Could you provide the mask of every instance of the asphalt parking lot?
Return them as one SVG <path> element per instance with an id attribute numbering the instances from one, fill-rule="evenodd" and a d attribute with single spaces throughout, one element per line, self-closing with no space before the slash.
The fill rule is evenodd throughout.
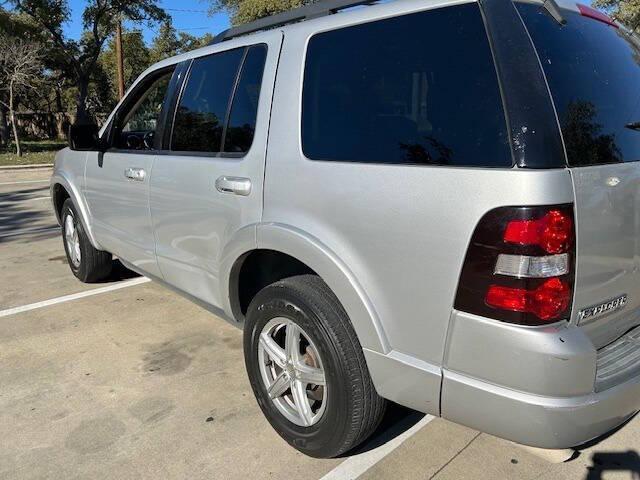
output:
<path id="1" fill-rule="evenodd" d="M 518 446 L 455 424 L 392 405 L 379 431 L 365 446 L 343 458 L 330 460 L 310 459 L 291 448 L 271 429 L 254 400 L 243 366 L 241 331 L 177 295 L 117 267 L 108 283 L 85 285 L 76 280 L 66 265 L 62 243 L 49 200 L 48 170 L 0 172 L 0 479 L 66 478 L 292 479 L 321 480 L 354 478 L 431 479 L 561 479 L 640 478 L 640 415 L 611 435 L 579 450 L 575 459 L 556 465 Z"/>

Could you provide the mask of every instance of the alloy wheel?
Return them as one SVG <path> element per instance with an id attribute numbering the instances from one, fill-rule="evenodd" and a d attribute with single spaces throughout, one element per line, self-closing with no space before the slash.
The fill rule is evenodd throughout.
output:
<path id="1" fill-rule="evenodd" d="M 258 346 L 258 359 L 261 376 L 268 394 L 277 409 L 290 421 L 299 426 L 308 427 L 317 423 L 326 409 L 327 399 L 327 388 L 324 367 L 317 348 L 308 334 L 299 325 L 286 318 L 278 317 L 268 321 L 260 334 Z"/>

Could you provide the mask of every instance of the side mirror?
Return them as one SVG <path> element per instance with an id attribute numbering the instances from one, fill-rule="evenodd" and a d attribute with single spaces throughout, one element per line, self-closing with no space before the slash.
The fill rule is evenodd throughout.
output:
<path id="1" fill-rule="evenodd" d="M 101 151 L 101 144 L 98 133 L 99 133 L 99 127 L 95 124 L 75 124 L 69 126 L 69 132 L 68 136 L 69 146 L 71 150 L 84 151 Z"/>

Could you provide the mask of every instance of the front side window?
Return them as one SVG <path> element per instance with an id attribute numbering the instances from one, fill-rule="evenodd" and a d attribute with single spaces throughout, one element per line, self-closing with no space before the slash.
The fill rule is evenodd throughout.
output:
<path id="1" fill-rule="evenodd" d="M 305 70 L 303 93 L 302 134 L 303 150 L 308 159 L 401 164 L 484 166 L 512 166 L 512 161 L 497 77 L 487 37 L 478 6 L 474 3 L 427 11 L 340 29 L 315 35 L 309 42 Z"/>
<path id="2" fill-rule="evenodd" d="M 119 115 L 119 124 L 116 130 L 115 146 L 120 149 L 139 150 L 146 150 L 153 149 L 155 138 L 159 125 L 160 114 L 168 87 L 173 71 L 166 71 L 151 81 L 144 87 L 125 105 L 123 114 Z"/>

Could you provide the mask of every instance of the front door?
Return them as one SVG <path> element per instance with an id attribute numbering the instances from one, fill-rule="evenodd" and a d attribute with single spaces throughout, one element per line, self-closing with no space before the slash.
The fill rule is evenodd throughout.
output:
<path id="1" fill-rule="evenodd" d="M 154 242 L 148 203 L 149 181 L 156 152 L 156 135 L 165 96 L 173 71 L 169 69 L 153 73 L 147 78 L 142 80 L 124 101 L 114 117 L 110 135 L 110 148 L 103 154 L 91 154 L 87 162 L 86 170 L 85 193 L 92 219 L 95 236 L 102 247 L 134 266 L 144 273 L 160 276 L 155 257 Z"/>
<path id="2" fill-rule="evenodd" d="M 224 248 L 241 230 L 259 222 L 262 214 L 262 186 L 271 98 L 282 34 L 278 31 L 261 35 L 265 42 L 223 50 L 223 46 L 209 54 L 192 60 L 175 112 L 171 134 L 166 139 L 165 147 L 169 154 L 156 157 L 150 185 L 150 208 L 155 235 L 158 264 L 166 282 L 216 307 L 221 307 L 219 269 Z"/>

